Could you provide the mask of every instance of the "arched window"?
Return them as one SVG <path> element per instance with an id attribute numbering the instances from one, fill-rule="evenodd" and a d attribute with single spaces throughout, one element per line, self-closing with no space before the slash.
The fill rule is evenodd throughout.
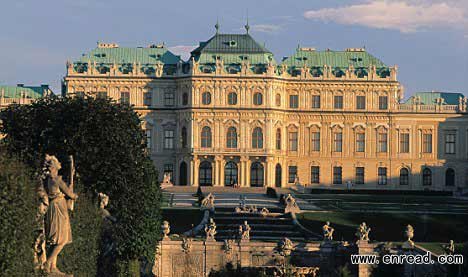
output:
<path id="1" fill-rule="evenodd" d="M 257 127 L 253 130 L 252 137 L 252 148 L 260 149 L 263 148 L 263 133 L 261 128 Z"/>
<path id="2" fill-rule="evenodd" d="M 188 105 L 188 93 L 184 93 L 182 97 L 182 104 L 184 105 Z"/>
<path id="3" fill-rule="evenodd" d="M 186 127 L 182 127 L 181 134 L 181 136 L 182 148 L 186 148 L 187 146 L 187 131 Z"/>
<path id="4" fill-rule="evenodd" d="M 203 161 L 200 165 L 199 170 L 199 184 L 202 186 L 208 186 L 212 185 L 212 167 L 211 163 L 207 161 Z"/>
<path id="5" fill-rule="evenodd" d="M 281 187 L 282 179 L 282 169 L 280 164 L 277 164 L 275 168 L 275 187 Z"/>
<path id="6" fill-rule="evenodd" d="M 276 131 L 276 150 L 281 150 L 281 130 L 279 127 Z"/>
<path id="7" fill-rule="evenodd" d="M 231 105 L 236 105 L 237 103 L 237 93 L 233 92 L 232 92 L 228 94 L 228 104 Z"/>
<path id="8" fill-rule="evenodd" d="M 227 133 L 227 139 L 226 143 L 227 148 L 237 148 L 237 132 L 235 127 L 229 127 Z"/>
<path id="9" fill-rule="evenodd" d="M 280 94 L 276 94 L 275 101 L 276 106 L 279 107 L 281 106 L 281 96 Z"/>
<path id="10" fill-rule="evenodd" d="M 445 185 L 448 186 L 454 186 L 455 184 L 455 172 L 452 168 L 448 168 L 446 171 L 445 176 Z"/>
<path id="11" fill-rule="evenodd" d="M 237 184 L 238 182 L 238 169 L 237 164 L 231 161 L 227 163 L 226 163 L 224 171 L 225 179 L 225 185 L 228 186 L 233 186 Z"/>
<path id="12" fill-rule="evenodd" d="M 429 168 L 425 168 L 423 171 L 423 177 L 422 175 L 423 180 L 423 184 L 424 186 L 428 186 L 432 185 L 432 172 Z"/>
<path id="13" fill-rule="evenodd" d="M 400 174 L 399 181 L 400 185 L 409 185 L 409 170 L 406 168 L 401 168 L 400 170 Z"/>
<path id="14" fill-rule="evenodd" d="M 187 166 L 186 162 L 182 161 L 179 168 L 179 184 L 182 185 L 187 185 Z"/>
<path id="15" fill-rule="evenodd" d="M 254 162 L 251 166 L 251 174 L 250 183 L 252 187 L 262 187 L 264 184 L 264 168 L 262 164 L 258 162 Z"/>
<path id="16" fill-rule="evenodd" d="M 202 95 L 202 103 L 203 105 L 207 105 L 211 104 L 211 93 L 209 92 L 204 92 Z"/>
<path id="17" fill-rule="evenodd" d="M 257 92 L 258 93 L 255 93 L 253 97 L 253 101 L 254 105 L 262 105 L 263 101 L 263 97 L 262 94 Z"/>
<path id="18" fill-rule="evenodd" d="M 209 148 L 212 146 L 211 129 L 210 127 L 206 126 L 204 127 L 203 128 L 201 134 L 201 147 L 205 148 Z"/>

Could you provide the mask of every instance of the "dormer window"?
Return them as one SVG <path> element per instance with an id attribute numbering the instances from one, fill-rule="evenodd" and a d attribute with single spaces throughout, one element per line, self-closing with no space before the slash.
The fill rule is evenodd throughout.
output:
<path id="1" fill-rule="evenodd" d="M 228 42 L 230 48 L 231 47 L 236 47 L 237 46 L 237 42 L 234 40 L 232 40 Z"/>

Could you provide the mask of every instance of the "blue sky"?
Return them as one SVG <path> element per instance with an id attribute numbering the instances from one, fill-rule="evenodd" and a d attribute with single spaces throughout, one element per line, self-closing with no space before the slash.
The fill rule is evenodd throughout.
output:
<path id="1" fill-rule="evenodd" d="M 184 1 L 94 0 L 21 0 L 9 1 L 3 0 L 0 4 L 0 51 L 0 83 L 13 85 L 17 83 L 34 84 L 49 83 L 56 93 L 60 93 L 60 80 L 65 75 L 65 61 L 75 59 L 96 46 L 96 41 L 115 42 L 123 46 L 135 47 L 164 42 L 179 55 L 185 53 L 201 41 L 209 39 L 214 33 L 214 25 L 218 17 L 222 33 L 243 33 L 247 11 L 249 15 L 252 35 L 274 53 L 277 60 L 292 54 L 298 45 L 323 49 L 341 50 L 350 47 L 363 47 L 389 65 L 399 65 L 399 79 L 405 88 L 406 96 L 418 91 L 438 90 L 468 93 L 468 0 L 365 0 L 347 1 L 289 0 Z"/>

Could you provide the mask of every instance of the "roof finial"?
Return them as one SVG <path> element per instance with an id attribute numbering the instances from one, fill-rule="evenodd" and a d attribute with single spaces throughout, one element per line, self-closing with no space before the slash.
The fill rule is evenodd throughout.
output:
<path id="1" fill-rule="evenodd" d="M 246 29 L 246 33 L 249 34 L 249 31 L 250 27 L 249 23 L 248 8 L 247 10 L 247 16 L 245 28 Z"/>
<path id="2" fill-rule="evenodd" d="M 219 26 L 220 28 L 219 24 L 219 20 L 218 17 L 215 25 L 216 33 L 217 35 L 219 32 Z"/>

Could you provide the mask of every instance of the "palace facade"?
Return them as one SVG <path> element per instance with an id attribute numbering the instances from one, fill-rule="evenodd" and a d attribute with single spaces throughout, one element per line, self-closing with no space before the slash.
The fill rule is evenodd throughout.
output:
<path id="1" fill-rule="evenodd" d="M 99 43 L 97 47 L 74 61 L 67 63 L 67 73 L 63 81 L 64 93 L 77 96 L 85 94 L 112 98 L 123 103 L 129 103 L 141 114 L 148 139 L 148 148 L 159 172 L 171 172 L 175 185 L 256 186 L 288 187 L 298 182 L 309 187 L 330 187 L 343 188 L 349 180 L 356 189 L 450 190 L 468 188 L 468 120 L 466 98 L 460 93 L 421 92 L 403 102 L 403 89 L 397 78 L 397 67 L 387 65 L 361 48 L 349 48 L 343 51 L 318 51 L 312 48 L 299 47 L 291 56 L 276 61 L 272 53 L 252 38 L 247 27 L 246 34 L 224 34 L 218 33 L 192 51 L 188 62 L 171 53 L 164 45 L 153 45 L 143 48 L 126 48 L 113 44 Z"/>

